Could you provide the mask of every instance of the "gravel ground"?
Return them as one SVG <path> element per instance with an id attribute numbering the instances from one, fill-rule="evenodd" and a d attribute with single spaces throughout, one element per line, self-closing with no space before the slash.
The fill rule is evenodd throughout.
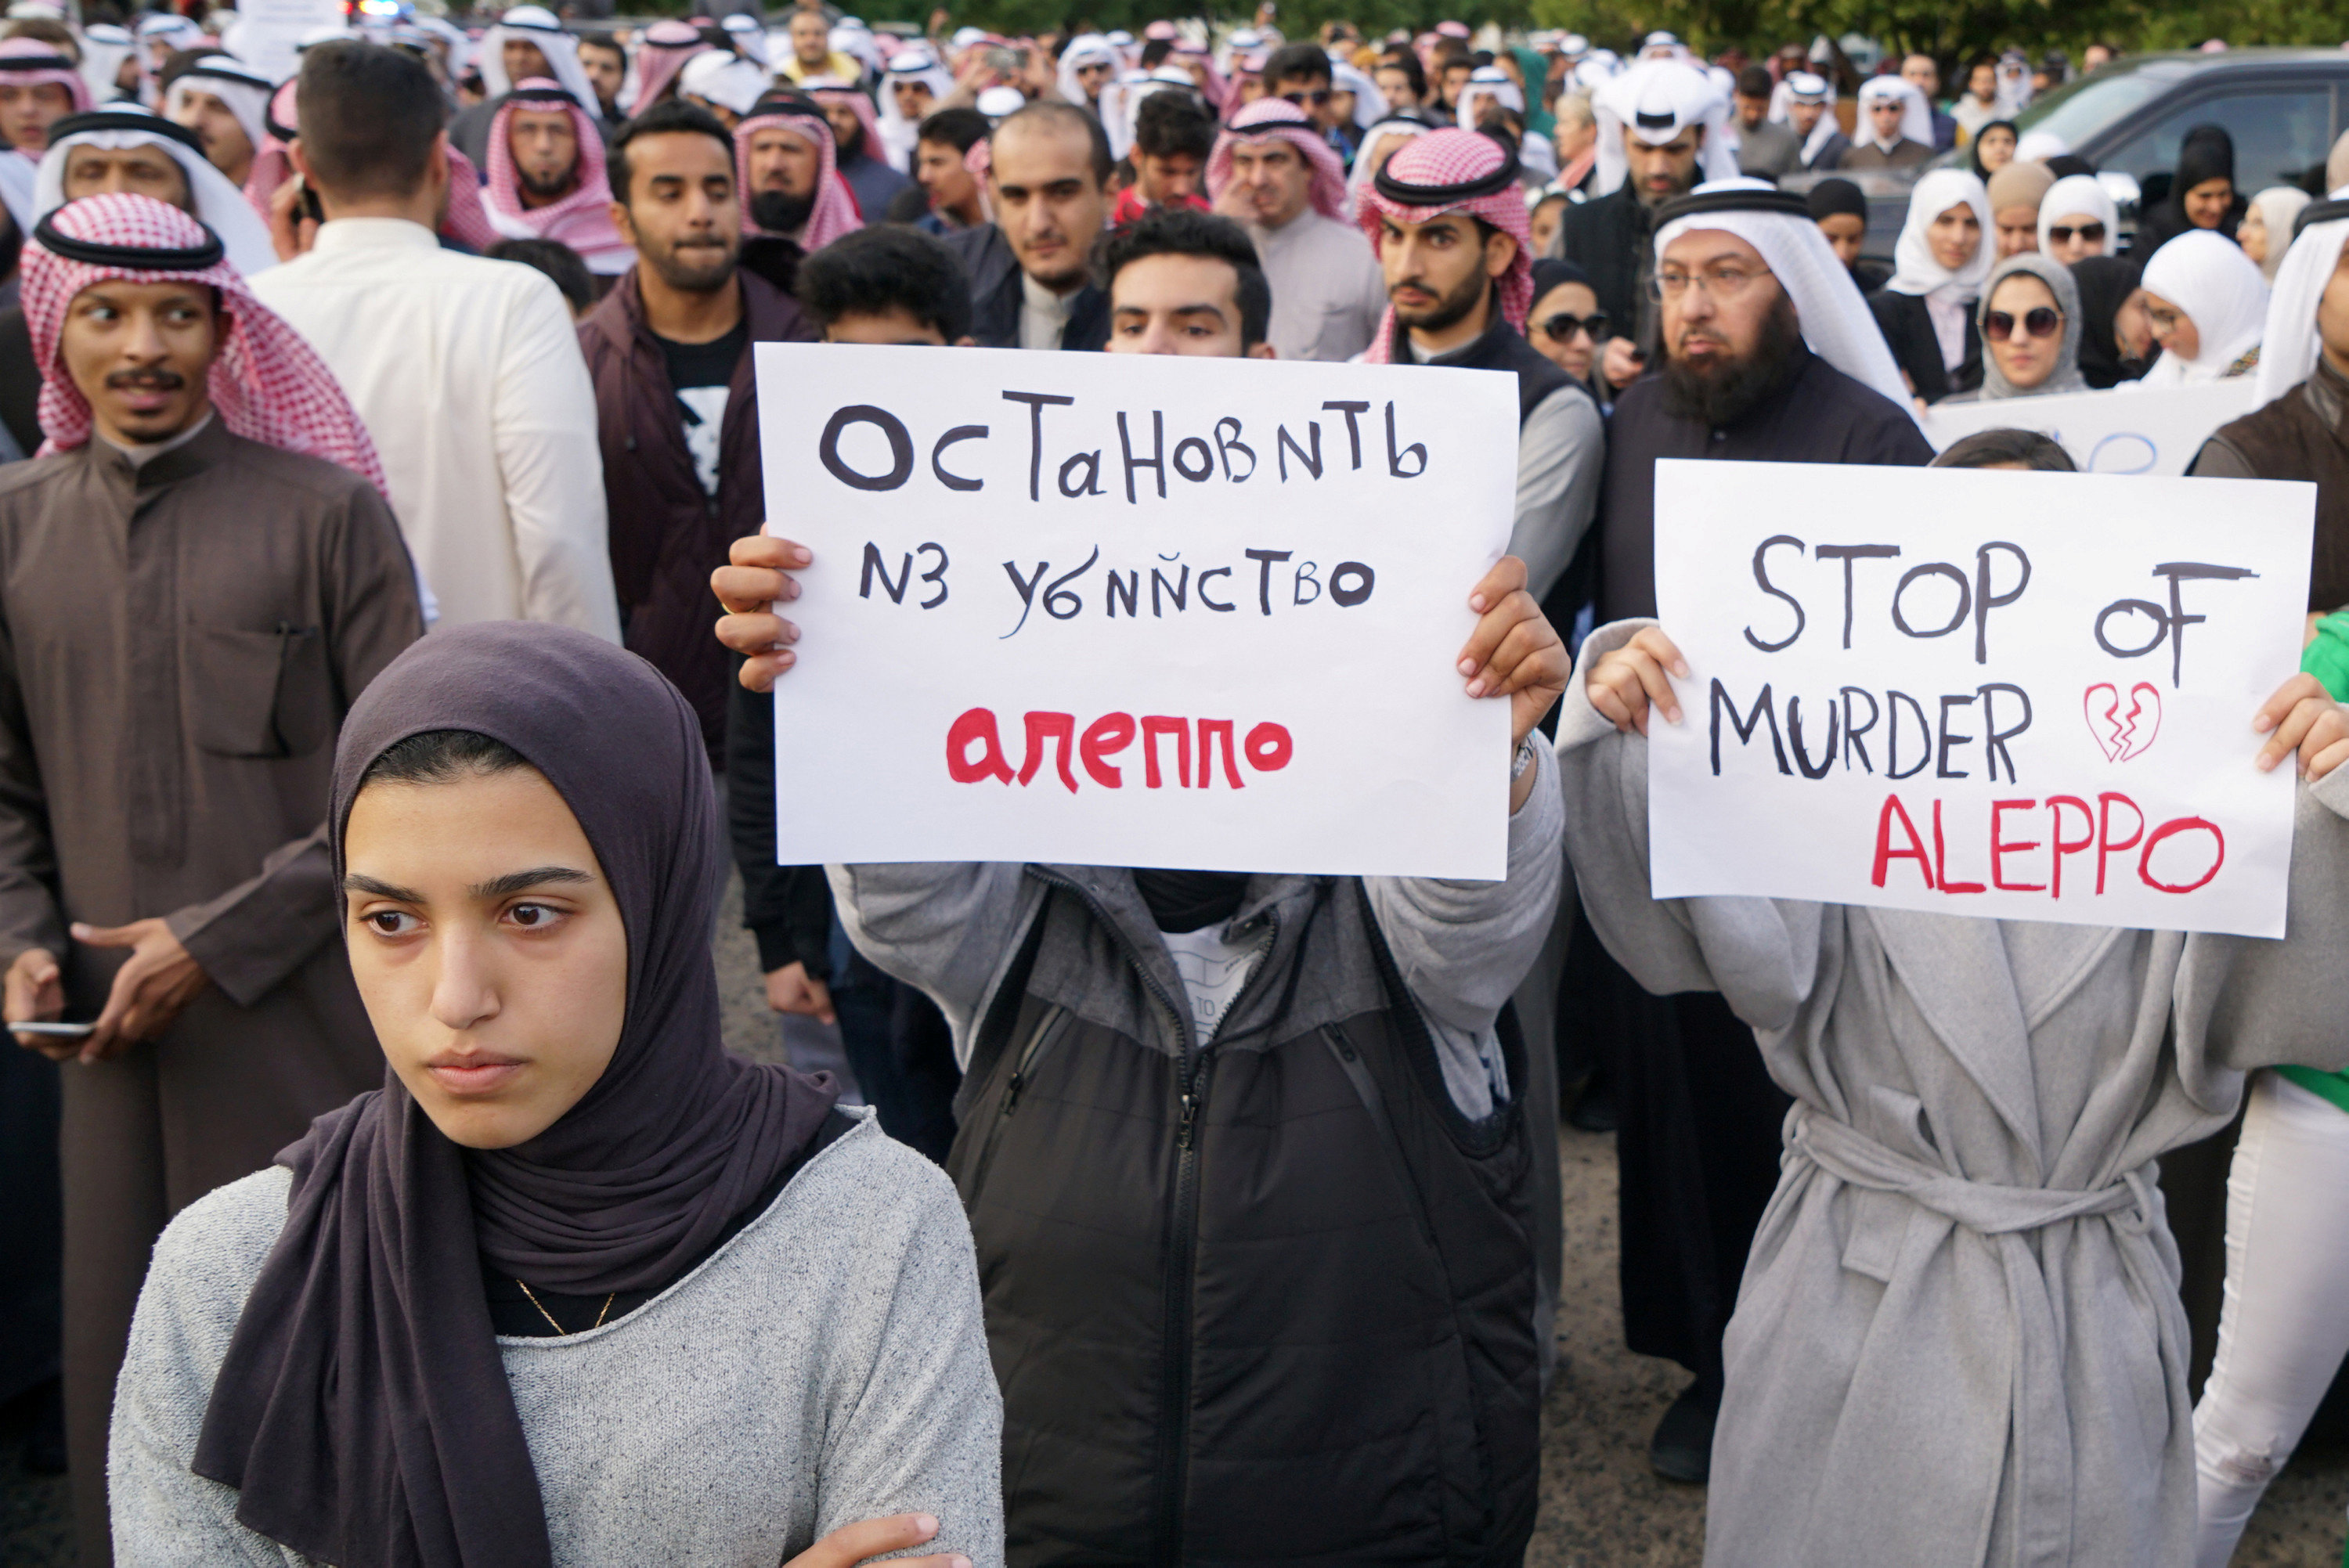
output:
<path id="1" fill-rule="evenodd" d="M 1541 1514 L 1527 1568 L 1683 1568 L 1702 1559 L 1703 1491 L 1658 1478 L 1644 1459 L 1647 1434 L 1687 1377 L 1670 1363 L 1632 1356 L 1622 1348 L 1616 1281 L 1615 1168 L 1611 1138 L 1567 1130 L 1560 1133 L 1567 1221 L 1566 1265 L 1559 1315 L 1560 1367 L 1545 1408 Z M 2349 1506 L 2349 1435 L 2330 1431 L 2312 1437 L 2271 1490 L 2234 1560 L 2237 1568 L 2327 1568 L 2342 1560 L 2344 1506 Z M 22 1418 L 0 1411 L 0 1568 L 66 1568 L 76 1561 L 67 1532 L 65 1481 L 30 1475 L 21 1468 Z M 738 883 L 730 886 L 717 944 L 728 1044 L 749 1056 L 776 1060 L 782 1052 L 773 1016 L 766 1009 L 751 943 L 740 928 Z"/>

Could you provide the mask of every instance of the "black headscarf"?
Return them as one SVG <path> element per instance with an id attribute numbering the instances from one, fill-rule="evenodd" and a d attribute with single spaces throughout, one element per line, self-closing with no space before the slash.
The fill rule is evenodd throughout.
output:
<path id="1" fill-rule="evenodd" d="M 1131 874 L 1160 932 L 1183 934 L 1230 921 L 1237 913 L 1251 880 L 1246 873 L 1178 870 L 1134 869 Z"/>
<path id="2" fill-rule="evenodd" d="M 2101 255 L 2084 258 L 2070 268 L 2082 302 L 2082 336 L 2079 358 L 2081 373 L 2092 388 L 2102 390 L 2142 377 L 2147 369 L 2146 362 L 2122 359 L 2114 325 L 2120 307 L 2138 286 L 2142 268 L 2132 259 Z"/>
<path id="3" fill-rule="evenodd" d="M 1553 290 L 1564 284 L 1578 284 L 1590 288 L 1591 281 L 1586 271 L 1576 263 L 1559 258 L 1544 258 L 1534 261 L 1532 271 L 1533 288 L 1530 300 L 1532 305 L 1537 305 Z M 1529 319 L 1526 325 L 1529 334 L 1537 325 Z"/>
<path id="4" fill-rule="evenodd" d="M 1811 219 L 1816 222 L 1835 215 L 1858 216 L 1864 223 L 1869 215 L 1865 195 L 1855 182 L 1845 179 L 1830 177 L 1820 181 L 1806 193 L 1806 201 Z"/>
<path id="5" fill-rule="evenodd" d="M 582 632 L 505 621 L 450 628 L 410 646 L 353 705 L 337 744 L 331 810 L 337 878 L 352 801 L 367 767 L 395 742 L 431 730 L 471 730 L 504 742 L 548 778 L 577 818 L 620 907 L 629 949 L 626 1018 L 610 1065 L 579 1102 L 538 1137 L 503 1150 L 465 1150 L 441 1134 L 388 1070 L 384 1087 L 321 1119 L 278 1159 L 294 1171 L 286 1221 L 243 1309 L 215 1384 L 191 1469 L 241 1491 L 236 1518 L 258 1533 L 340 1568 L 544 1568 L 552 1557 L 542 1500 L 482 1293 L 482 1264 L 567 1295 L 637 1291 L 664 1285 L 692 1263 L 805 1146 L 836 1098 L 826 1083 L 725 1054 L 710 941 L 725 863 L 699 723 L 688 703 L 646 661 Z"/>
<path id="6" fill-rule="evenodd" d="M 1983 137 L 1992 130 L 2002 129 L 2019 138 L 2019 132 L 2014 120 L 2002 119 L 1986 122 L 1974 132 L 1969 143 L 1968 161 L 1972 172 L 1986 183 L 1993 171 L 1985 169 L 1980 160 L 1980 144 Z"/>
<path id="7" fill-rule="evenodd" d="M 2234 150 L 2230 134 L 2217 124 L 2204 124 L 2189 129 L 2181 142 L 2177 170 L 2167 193 L 2142 215 L 2132 242 L 2131 254 L 2141 265 L 2167 241 L 2194 226 L 2184 211 L 2184 198 L 2195 187 L 2221 178 L 2232 184 L 2234 177 Z M 2249 201 L 2244 193 L 2238 189 L 2216 232 L 2232 240 Z"/>

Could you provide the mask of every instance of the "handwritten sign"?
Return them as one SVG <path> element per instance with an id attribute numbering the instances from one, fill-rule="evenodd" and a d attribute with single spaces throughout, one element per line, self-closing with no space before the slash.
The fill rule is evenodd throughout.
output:
<path id="1" fill-rule="evenodd" d="M 1658 895 L 1744 894 L 2006 918 L 2282 937 L 2294 802 L 2292 768 L 2259 773 L 2251 716 L 2297 668 L 2310 563 L 2314 488 L 2303 483 L 1672 460 L 1657 466 L 1657 584 L 1661 623 L 1688 657 L 1682 724 L 1651 726 L 1651 874 Z"/>
<path id="2" fill-rule="evenodd" d="M 776 687 L 778 855 L 782 863 L 974 860 L 1497 879 L 1506 873 L 1508 705 L 1467 698 L 1453 662 L 1475 623 L 1466 596 L 1505 548 L 1514 516 L 1516 382 L 1491 372 L 1195 358 L 813 345 L 759 345 L 755 362 L 770 528 L 809 545 L 817 557 L 789 614 L 802 631 L 799 663 Z"/>
<path id="3" fill-rule="evenodd" d="M 247 0 L 239 7 L 234 43 L 242 60 L 273 79 L 281 81 L 294 75 L 299 65 L 297 50 L 304 38 L 321 30 L 342 26 L 347 18 L 342 0 Z"/>
<path id="4" fill-rule="evenodd" d="M 2178 387 L 2142 390 L 2127 386 L 2109 390 L 1971 403 L 1940 403 L 1929 408 L 1920 423 L 1938 451 L 1964 437 L 1989 428 L 2012 428 L 2039 431 L 2064 446 L 2082 472 L 2161 477 L 2183 476 L 2208 438 L 2220 428 L 2258 407 L 2255 377 Z"/>

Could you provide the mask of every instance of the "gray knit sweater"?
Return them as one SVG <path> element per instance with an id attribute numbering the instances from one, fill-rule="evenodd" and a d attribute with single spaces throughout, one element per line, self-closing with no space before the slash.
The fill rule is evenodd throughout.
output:
<path id="1" fill-rule="evenodd" d="M 603 1328 L 560 1337 L 499 1340 L 537 1476 L 557 1568 L 682 1564 L 773 1568 L 842 1524 L 895 1512 L 930 1511 L 942 1526 L 928 1552 L 960 1551 L 979 1568 L 1001 1564 L 1000 1403 L 983 1331 L 970 1234 L 950 1181 L 929 1161 L 889 1139 L 868 1119 L 809 1161 L 764 1212 L 692 1273 L 637 1311 Z M 274 1166 L 212 1192 L 180 1215 L 161 1236 L 138 1307 L 115 1403 L 109 1467 L 115 1552 L 119 1564 L 299 1564 L 308 1561 L 235 1522 L 236 1493 L 188 1470 L 216 1373 L 250 1289 L 284 1222 L 291 1173 Z"/>

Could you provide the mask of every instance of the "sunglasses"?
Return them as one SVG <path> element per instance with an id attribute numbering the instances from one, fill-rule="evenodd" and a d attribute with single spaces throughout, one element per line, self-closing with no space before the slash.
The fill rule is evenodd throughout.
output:
<path id="1" fill-rule="evenodd" d="M 2046 338 L 2054 335 L 2061 329 L 2063 318 L 2059 312 L 2050 307 L 2035 307 L 2022 316 L 2020 325 L 2031 338 Z M 2004 343 L 2012 337 L 2018 324 L 2015 316 L 2008 312 L 1992 311 L 1984 318 L 1984 333 L 1991 342 Z"/>
<path id="2" fill-rule="evenodd" d="M 1552 341 L 1561 344 L 1568 343 L 1579 333 L 1588 333 L 1594 343 L 1600 341 L 1605 337 L 1609 318 L 1603 312 L 1595 312 L 1582 318 L 1565 312 L 1553 315 L 1540 324 L 1541 329 Z"/>
<path id="3" fill-rule="evenodd" d="M 1279 95 L 1283 100 L 1300 108 L 1309 104 L 1315 107 L 1325 105 L 1332 95 L 1330 89 L 1312 89 L 1285 92 Z"/>
<path id="4" fill-rule="evenodd" d="M 2075 229 L 2069 226 L 2051 226 L 2048 232 L 2051 242 L 2057 244 L 2067 243 L 2076 233 L 2081 240 L 2089 242 L 2101 242 L 2106 235 L 2106 226 L 2100 222 L 2080 225 Z"/>

